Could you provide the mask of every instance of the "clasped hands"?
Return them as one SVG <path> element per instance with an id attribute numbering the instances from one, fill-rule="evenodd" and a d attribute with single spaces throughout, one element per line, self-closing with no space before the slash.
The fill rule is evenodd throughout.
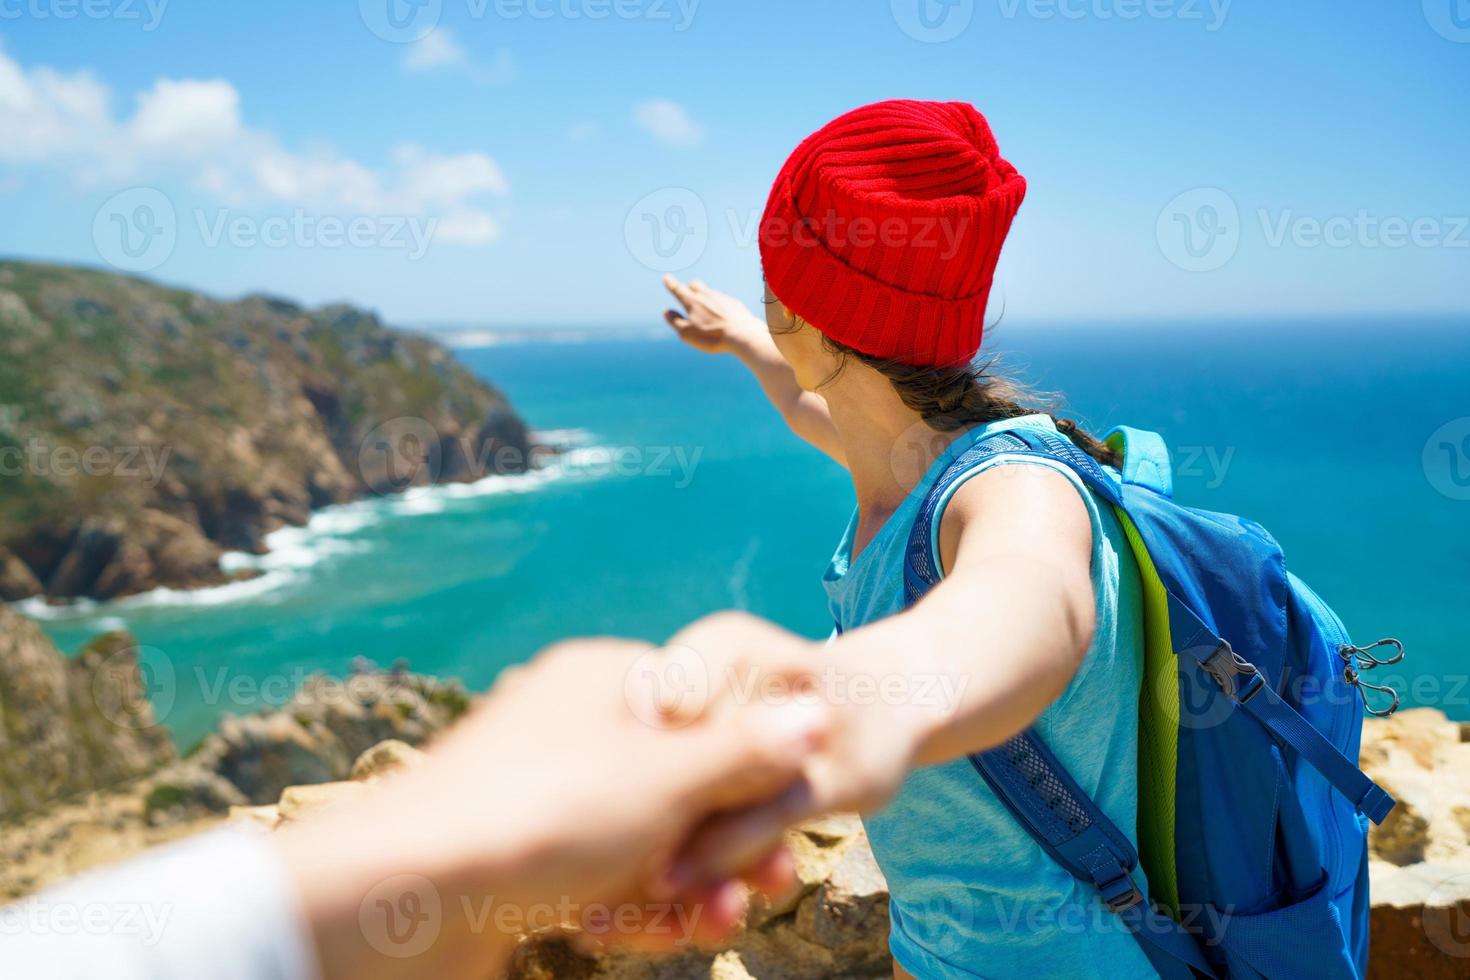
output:
<path id="1" fill-rule="evenodd" d="M 741 926 L 751 888 L 777 896 L 795 885 L 792 861 L 780 843 L 783 829 L 804 819 L 842 810 L 870 811 L 892 796 L 916 758 L 927 720 L 922 713 L 878 701 L 832 698 L 822 674 L 841 665 L 840 655 L 757 618 L 725 612 L 697 622 L 656 651 L 643 644 L 601 639 L 561 643 L 507 674 L 473 711 L 432 748 L 423 764 L 381 784 L 367 797 L 275 836 L 299 887 L 326 977 L 482 977 L 504 965 L 519 932 L 564 928 L 579 940 L 655 951 L 720 942 Z M 392 904 L 396 884 L 433 893 L 438 911 L 433 942 L 409 956 L 372 940 L 370 901 Z"/>

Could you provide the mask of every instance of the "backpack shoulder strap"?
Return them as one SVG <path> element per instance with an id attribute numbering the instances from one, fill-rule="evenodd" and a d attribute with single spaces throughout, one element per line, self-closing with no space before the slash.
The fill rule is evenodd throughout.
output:
<path id="1" fill-rule="evenodd" d="M 1273 689 L 1248 658 L 1236 652 L 1165 582 L 1168 589 L 1169 624 L 1175 656 L 1187 656 L 1218 682 L 1224 695 L 1230 698 L 1277 740 L 1314 768 L 1335 788 L 1376 824 L 1380 824 L 1396 802 Z M 1063 435 L 1038 429 L 1011 430 L 1004 434 L 1025 449 L 1008 451 L 1052 459 L 1070 467 L 1092 490 L 1120 511 L 1129 512 L 1121 481 Z M 931 534 L 932 515 L 926 521 L 927 500 L 913 534 Z M 967 457 L 968 452 L 951 464 L 953 469 Z"/>
<path id="2" fill-rule="evenodd" d="M 1145 487 L 1171 499 L 1173 495 L 1172 469 L 1166 443 L 1158 433 L 1120 425 L 1109 432 L 1104 439 L 1105 443 L 1119 453 L 1123 460 L 1121 474 L 1124 483 Z"/>
<path id="3" fill-rule="evenodd" d="M 1194 936 L 1174 921 L 1154 911 L 1133 878 L 1139 856 L 1129 840 L 1078 785 L 1036 733 L 1028 729 L 996 748 L 971 755 L 968 760 L 1018 822 L 1057 863 L 1079 880 L 1095 887 L 1106 905 L 1134 935 L 1156 971 L 1167 980 L 1188 980 L 1194 973 L 1215 977 Z M 909 540 L 905 562 L 906 604 L 916 602 L 940 580 L 934 537 L 936 519 L 956 487 L 986 461 L 1001 455 L 1024 455 L 1052 461 L 1054 453 L 1033 448 L 1010 432 L 982 441 L 957 457 L 937 480 L 921 506 Z M 1108 479 L 1099 467 L 1098 478 Z"/>

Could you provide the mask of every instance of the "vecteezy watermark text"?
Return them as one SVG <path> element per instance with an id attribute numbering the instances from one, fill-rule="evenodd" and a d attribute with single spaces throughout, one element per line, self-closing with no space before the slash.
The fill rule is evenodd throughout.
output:
<path id="1" fill-rule="evenodd" d="M 1166 20 L 1200 24 L 1207 32 L 1219 31 L 1228 17 L 1233 0 L 992 0 L 997 12 L 1003 20 L 1030 19 L 1040 21 L 1076 21 L 1085 20 L 1129 22 L 1143 20 Z M 953 40 L 970 29 L 979 5 L 976 0 L 890 0 L 891 11 L 895 22 L 906 35 L 925 43 L 941 43 Z"/>
<path id="2" fill-rule="evenodd" d="M 556 900 L 525 904 L 506 901 L 492 895 L 459 895 L 447 900 L 429 877 L 405 872 L 383 880 L 368 891 L 359 905 L 358 924 L 365 939 L 378 953 L 401 960 L 429 953 L 447 925 L 452 932 L 510 937 L 548 932 L 571 926 L 597 936 L 670 936 L 676 948 L 691 942 L 704 909 L 699 903 L 581 903 L 565 895 Z"/>
<path id="3" fill-rule="evenodd" d="M 677 490 L 691 485 L 704 453 L 704 446 L 650 445 L 597 446 L 566 449 L 542 445 L 524 447 L 465 434 L 442 434 L 428 419 L 401 416 L 376 426 L 363 438 L 358 455 L 359 472 L 365 483 L 377 493 L 391 493 L 436 483 L 451 469 L 458 480 L 477 480 L 491 476 L 533 473 L 554 469 L 559 476 L 592 479 L 611 476 L 671 478 Z"/>
<path id="4" fill-rule="evenodd" d="M 500 21 L 590 21 L 623 20 L 668 24 L 676 32 L 683 33 L 692 27 L 701 0 L 455 0 L 466 19 L 473 21 L 492 19 Z M 376 36 L 391 43 L 409 44 L 421 41 L 436 29 L 444 12 L 445 0 L 359 0 L 359 15 L 364 25 Z"/>
<path id="5" fill-rule="evenodd" d="M 844 252 L 850 249 L 901 248 L 932 251 L 942 263 L 955 260 L 969 227 L 969 218 L 940 216 L 871 218 L 846 216 L 833 212 L 790 219 L 775 214 L 762 224 L 760 210 L 727 208 L 712 221 L 710 209 L 702 197 L 687 187 L 664 187 L 645 195 L 628 211 L 624 223 L 624 238 L 630 255 L 643 267 L 659 272 L 681 272 L 700 261 L 717 232 L 741 251 L 753 248 L 760 237 L 775 248 L 787 245 Z"/>
<path id="6" fill-rule="evenodd" d="M 1192 189 L 1173 198 L 1156 217 L 1156 239 L 1163 255 L 1175 266 L 1190 272 L 1209 272 L 1222 268 L 1235 257 L 1247 232 L 1254 226 L 1266 248 L 1396 250 L 1406 248 L 1460 250 L 1470 249 L 1470 215 L 1388 215 L 1363 208 L 1347 213 L 1320 215 L 1303 214 L 1293 209 L 1257 208 L 1253 213 L 1254 222 L 1245 219 L 1234 197 L 1216 186 Z"/>
<path id="7" fill-rule="evenodd" d="M 413 262 L 423 258 L 433 244 L 441 222 L 437 217 L 409 214 L 319 214 L 298 208 L 282 213 L 253 213 L 224 208 L 196 208 L 189 212 L 191 221 L 182 222 L 171 198 L 154 187 L 132 187 L 119 192 L 103 203 L 93 218 L 92 235 L 98 254 L 111 266 L 129 272 L 146 272 L 158 268 L 172 256 L 182 231 L 192 229 L 203 247 L 213 249 L 225 246 L 240 249 L 375 249 L 400 252 Z"/>
<path id="8" fill-rule="evenodd" d="M 22 444 L 0 446 L 0 477 L 14 478 L 24 476 L 71 478 L 111 476 L 140 479 L 149 487 L 155 487 L 162 481 L 172 450 L 170 446 L 107 446 L 95 444 L 81 447 L 53 444 L 33 436 Z"/>
<path id="9" fill-rule="evenodd" d="M 112 20 L 124 22 L 137 22 L 143 31 L 151 32 L 157 29 L 162 21 L 170 0 L 0 0 L 0 22 L 26 20 L 44 21 L 99 20 Z"/>
<path id="10" fill-rule="evenodd" d="M 215 248 L 223 244 L 238 248 L 282 248 L 293 247 L 306 249 L 373 248 L 404 251 L 410 260 L 420 259 L 427 253 L 439 223 L 438 219 L 406 215 L 380 216 L 360 215 L 349 218 L 332 215 L 316 215 L 297 209 L 288 214 L 259 217 L 223 209 L 212 211 L 195 209 L 193 216 L 201 240 L 206 247 Z"/>
<path id="11" fill-rule="evenodd" d="M 97 901 L 78 902 L 33 898 L 0 908 L 0 936 L 50 936 L 65 937 L 88 936 L 135 936 L 144 947 L 155 947 L 161 940 L 174 911 L 171 904 Z"/>
<path id="12" fill-rule="evenodd" d="M 832 705 L 913 707 L 937 714 L 952 712 L 959 704 L 970 680 L 966 673 L 937 673 L 897 670 L 880 673 L 843 670 L 830 663 L 795 676 L 767 670 L 755 663 L 729 663 L 716 665 L 693 648 L 675 645 L 651 649 L 635 661 L 624 677 L 625 700 L 637 718 L 653 726 L 666 728 L 671 718 L 697 718 L 716 691 L 737 704 L 798 705 Z"/>

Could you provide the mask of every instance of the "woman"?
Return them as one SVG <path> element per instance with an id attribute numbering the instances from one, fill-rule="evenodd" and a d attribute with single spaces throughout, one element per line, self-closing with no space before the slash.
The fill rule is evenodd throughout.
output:
<path id="1" fill-rule="evenodd" d="M 967 104 L 892 101 L 857 109 L 802 142 L 776 180 L 760 229 L 766 289 L 764 325 L 740 303 L 697 282 L 665 281 L 684 309 L 665 314 L 678 336 L 701 351 L 737 355 L 796 433 L 849 470 L 858 505 L 823 580 L 840 636 L 820 650 L 759 620 L 727 615 L 696 625 L 675 640 L 704 655 L 756 661 L 815 655 L 840 721 L 803 806 L 864 808 L 871 845 L 893 891 L 891 945 L 901 977 L 1154 977 L 1135 939 L 1103 910 L 1097 897 L 1049 858 L 982 782 L 965 757 L 1033 726 L 1084 790 L 1132 837 L 1137 808 L 1138 697 L 1144 652 L 1139 574 L 1118 521 L 1067 469 L 1030 458 L 993 457 L 974 467 L 933 520 L 943 580 L 920 602 L 905 611 L 903 560 L 918 509 L 939 476 L 968 447 L 1009 428 L 1056 429 L 1103 462 L 1115 463 L 1110 451 L 1069 423 L 1027 407 L 1016 385 L 972 364 L 980 348 L 986 304 L 1003 242 L 1026 190 L 1025 180 L 1002 158 L 985 119 Z M 876 697 L 842 696 L 866 677 Z"/>

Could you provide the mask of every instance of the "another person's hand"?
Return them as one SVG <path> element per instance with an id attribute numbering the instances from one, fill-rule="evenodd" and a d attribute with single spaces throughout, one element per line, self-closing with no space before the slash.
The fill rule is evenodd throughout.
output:
<path id="1" fill-rule="evenodd" d="M 723 877 L 683 872 L 674 860 L 700 825 L 779 796 L 802 774 L 802 764 L 826 736 L 826 711 L 816 704 L 752 703 L 716 698 L 667 710 L 636 677 L 657 655 L 646 646 L 611 640 L 563 644 L 503 678 L 491 695 L 436 746 L 422 766 L 384 782 L 366 798 L 276 835 L 312 922 L 326 977 L 484 977 L 504 960 L 517 931 L 569 923 L 601 939 L 652 948 L 722 938 L 737 925 L 745 910 L 744 879 L 770 892 L 791 881 L 789 857 L 772 848 L 769 836 L 754 848 L 734 829 L 721 834 L 744 854 Z M 402 923 L 433 910 L 435 938 L 421 950 L 409 945 L 387 949 L 369 926 L 397 910 Z"/>
<path id="2" fill-rule="evenodd" d="M 871 812 L 888 803 L 916 762 L 925 737 L 943 716 L 948 704 L 939 685 L 928 686 L 919 657 L 911 661 L 913 669 L 878 669 L 828 654 L 821 646 L 753 615 L 725 612 L 701 619 L 677 635 L 668 646 L 705 672 L 713 696 L 747 706 L 754 702 L 770 707 L 783 704 L 822 705 L 830 712 L 831 729 L 821 749 L 806 761 L 802 779 L 770 804 L 708 820 L 685 852 L 684 861 L 715 881 L 776 843 L 783 828 L 804 819 L 837 811 Z"/>
<path id="3" fill-rule="evenodd" d="M 740 347 L 767 336 L 766 324 L 754 315 L 745 304 L 731 296 L 714 290 L 697 280 L 685 284 L 670 274 L 663 277 L 663 284 L 683 307 L 683 312 L 672 309 L 665 312 L 665 319 L 683 341 L 698 350 L 709 353 L 737 353 Z"/>

